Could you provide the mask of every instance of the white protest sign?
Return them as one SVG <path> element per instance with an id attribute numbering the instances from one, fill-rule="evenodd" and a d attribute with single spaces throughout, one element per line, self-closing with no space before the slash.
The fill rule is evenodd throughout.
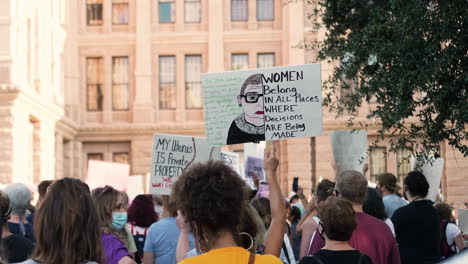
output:
<path id="1" fill-rule="evenodd" d="M 88 165 L 87 177 L 86 182 L 89 186 L 91 190 L 96 188 L 103 187 L 106 185 L 110 185 L 116 189 L 120 191 L 126 191 L 130 168 L 128 164 L 117 163 L 94 160 L 89 160 Z"/>
<path id="2" fill-rule="evenodd" d="M 254 157 L 247 157 L 245 160 L 245 177 L 253 179 L 254 173 L 256 172 L 259 176 L 259 180 L 263 181 L 264 179 L 265 181 L 265 177 L 263 169 L 263 159 L 258 158 Z"/>
<path id="3" fill-rule="evenodd" d="M 128 196 L 130 201 L 132 201 L 137 195 L 146 193 L 145 192 L 144 187 L 144 176 L 142 175 L 133 175 L 128 177 L 127 183 L 127 187 L 126 192 Z"/>
<path id="4" fill-rule="evenodd" d="M 332 147 L 333 156 L 336 164 L 338 167 L 340 172 L 347 170 L 355 170 L 361 172 L 365 163 L 366 158 L 367 142 L 367 131 L 363 130 L 335 130 L 330 132 L 330 136 Z"/>
<path id="5" fill-rule="evenodd" d="M 206 133 L 208 142 L 214 145 L 236 144 L 250 142 L 254 142 L 293 138 L 318 136 L 322 134 L 322 109 L 320 64 L 307 64 L 305 65 L 280 67 L 261 69 L 202 74 L 202 83 L 204 91 Z"/>
<path id="6" fill-rule="evenodd" d="M 466 234 L 468 233 L 468 209 L 459 209 L 458 212 L 458 225 L 461 231 Z"/>
<path id="7" fill-rule="evenodd" d="M 187 168 L 192 164 L 198 162 L 205 162 L 211 159 L 220 159 L 220 148 L 218 147 L 208 145 L 205 138 L 164 134 L 155 134 L 153 142 L 151 168 L 150 193 L 154 194 L 169 195 L 172 189 L 172 185 L 176 182 L 178 178 L 183 172 Z"/>
<path id="8" fill-rule="evenodd" d="M 418 160 L 418 162 L 414 156 L 410 157 L 410 162 L 412 170 L 416 170 L 421 171 L 426 178 L 429 184 L 429 190 L 428 194 L 426 198 L 431 200 L 435 203 L 437 195 L 439 192 L 440 184 L 443 173 L 444 159 L 442 158 L 430 158 L 423 160 Z"/>
<path id="9" fill-rule="evenodd" d="M 239 154 L 234 152 L 223 151 L 222 153 L 221 151 L 221 160 L 225 161 L 228 165 L 242 177 L 244 175 L 242 171 L 241 172 L 240 159 Z"/>

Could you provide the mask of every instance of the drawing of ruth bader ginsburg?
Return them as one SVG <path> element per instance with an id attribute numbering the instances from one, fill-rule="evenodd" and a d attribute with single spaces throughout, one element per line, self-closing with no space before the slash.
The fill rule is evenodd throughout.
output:
<path id="1" fill-rule="evenodd" d="M 263 86 L 263 74 L 255 74 L 248 77 L 243 83 L 239 94 L 237 98 L 239 106 L 242 107 L 243 113 L 234 119 L 229 129 L 227 140 L 227 144 L 235 144 L 264 141 L 265 139 L 264 117 Z"/>

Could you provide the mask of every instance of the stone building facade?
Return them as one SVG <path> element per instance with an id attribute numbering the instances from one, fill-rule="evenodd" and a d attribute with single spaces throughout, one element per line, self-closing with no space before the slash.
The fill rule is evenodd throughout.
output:
<path id="1" fill-rule="evenodd" d="M 287 65 L 294 65 L 315 62 L 315 53 L 294 47 L 304 39 L 320 39 L 324 32 L 310 33 L 311 26 L 306 13 L 312 9 L 302 1 L 286 4 L 279 0 L 39 0 L 1 0 L 0 8 L 0 183 L 22 182 L 36 184 L 45 179 L 55 179 L 67 176 L 85 178 L 88 159 L 130 163 L 132 175 L 148 174 L 151 155 L 152 135 L 157 132 L 200 136 L 204 134 L 204 126 L 199 73 Z M 346 129 L 346 118 L 336 119 L 333 114 L 324 111 L 324 134 L 320 137 L 281 141 L 280 181 L 285 194 L 291 190 L 292 177 L 299 177 L 301 185 L 309 192 L 319 180 L 332 177 L 331 161 L 332 157 L 329 130 Z M 442 185 L 444 195 L 457 206 L 468 200 L 468 196 L 465 192 L 468 160 L 443 142 L 439 147 L 446 163 Z M 385 141 L 369 158 L 371 174 L 387 171 L 402 175 L 408 170 L 407 164 L 398 168 L 397 163 L 406 153 L 382 155 L 387 147 Z M 322 80 L 326 79 L 334 66 L 322 63 Z M 364 121 L 366 113 L 371 105 L 365 105 L 358 111 L 358 119 Z M 227 149 L 242 153 L 243 145 L 227 146 Z M 369 129 L 369 143 L 376 137 L 375 129 Z"/>

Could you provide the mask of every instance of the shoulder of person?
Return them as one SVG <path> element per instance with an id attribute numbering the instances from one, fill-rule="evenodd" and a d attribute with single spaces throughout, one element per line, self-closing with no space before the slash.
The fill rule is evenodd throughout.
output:
<path id="1" fill-rule="evenodd" d="M 447 226 L 447 231 L 446 233 L 450 234 L 455 237 L 456 236 L 461 233 L 461 231 L 459 227 L 455 224 L 451 223 L 448 223 Z"/>
<path id="2" fill-rule="evenodd" d="M 321 262 L 317 261 L 317 257 L 309 256 L 304 256 L 299 262 L 299 264 L 321 264 L 319 263 Z"/>
<path id="3" fill-rule="evenodd" d="M 17 263 L 20 264 L 41 264 L 31 259 L 28 260 L 27 260 L 23 262 Z"/>
<path id="4" fill-rule="evenodd" d="M 256 259 L 255 263 L 257 264 L 257 259 L 259 262 L 258 264 L 278 264 L 283 264 L 283 263 L 278 257 L 268 254 L 265 255 L 255 254 L 255 259 Z"/>

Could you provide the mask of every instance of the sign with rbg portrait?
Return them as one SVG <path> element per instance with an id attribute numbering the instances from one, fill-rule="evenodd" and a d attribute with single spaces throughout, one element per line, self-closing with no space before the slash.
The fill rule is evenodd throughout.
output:
<path id="1" fill-rule="evenodd" d="M 307 64 L 305 65 L 280 67 L 250 70 L 202 74 L 202 82 L 204 93 L 206 134 L 208 142 L 213 145 L 222 145 L 305 137 L 312 137 L 322 135 L 322 109 L 320 64 Z"/>

